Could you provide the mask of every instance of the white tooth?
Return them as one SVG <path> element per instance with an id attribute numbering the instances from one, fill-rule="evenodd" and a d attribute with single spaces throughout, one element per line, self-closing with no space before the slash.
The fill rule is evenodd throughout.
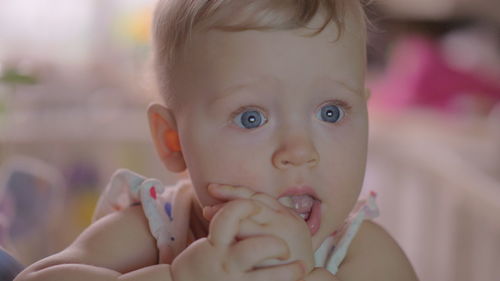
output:
<path id="1" fill-rule="evenodd" d="M 294 208 L 294 203 L 292 198 L 288 196 L 284 197 L 282 197 L 277 200 L 284 206 L 290 208 Z"/>
<path id="2" fill-rule="evenodd" d="M 304 219 L 306 219 L 308 215 L 307 213 L 302 213 L 298 215 Z"/>

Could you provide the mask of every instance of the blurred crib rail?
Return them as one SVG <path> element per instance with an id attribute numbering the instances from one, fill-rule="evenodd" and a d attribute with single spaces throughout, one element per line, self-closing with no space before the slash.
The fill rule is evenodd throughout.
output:
<path id="1" fill-rule="evenodd" d="M 469 124 L 437 117 L 429 118 L 424 114 L 397 121 L 376 117 L 372 124 L 370 149 L 365 187 L 379 191 L 379 203 L 382 215 L 378 221 L 393 235 L 403 248 L 415 267 L 420 280 L 459 281 L 463 280 L 488 281 L 500 280 L 500 139 L 489 123 L 477 120 Z"/>

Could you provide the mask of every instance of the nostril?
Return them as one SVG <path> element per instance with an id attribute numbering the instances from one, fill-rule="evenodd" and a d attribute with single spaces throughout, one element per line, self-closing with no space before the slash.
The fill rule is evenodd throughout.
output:
<path id="1" fill-rule="evenodd" d="M 300 163 L 297 162 L 297 163 L 287 160 L 282 160 L 280 161 L 281 167 L 296 166 L 300 166 L 304 164 L 304 163 L 304 162 Z M 305 163 L 307 166 L 313 166 L 317 164 L 317 159 L 312 159 L 310 160 L 305 162 Z"/>
<path id="2" fill-rule="evenodd" d="M 280 151 L 273 155 L 273 163 L 275 167 L 283 169 L 285 168 L 289 168 L 293 166 L 305 166 L 312 167 L 318 164 L 319 160 L 319 154 L 315 151 L 309 151 L 302 150 L 298 151 Z"/>
<path id="3" fill-rule="evenodd" d="M 307 162 L 309 165 L 313 165 L 317 164 L 318 160 L 319 159 L 313 158 L 315 159 L 312 159 Z"/>

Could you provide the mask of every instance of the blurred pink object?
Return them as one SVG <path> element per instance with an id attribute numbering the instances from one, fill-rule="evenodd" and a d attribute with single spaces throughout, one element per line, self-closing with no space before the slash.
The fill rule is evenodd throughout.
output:
<path id="1" fill-rule="evenodd" d="M 433 108 L 447 112 L 460 112 L 464 111 L 464 101 L 469 104 L 465 105 L 470 107 L 472 103 L 480 103 L 482 107 L 487 107 L 486 111 L 490 110 L 500 99 L 500 77 L 493 79 L 474 73 L 470 73 L 453 68 L 445 59 L 438 43 L 423 36 L 414 35 L 405 37 L 398 41 L 394 47 L 385 73 L 379 77 L 374 79 L 371 84 L 373 105 L 398 111 L 411 107 L 422 107 Z"/>

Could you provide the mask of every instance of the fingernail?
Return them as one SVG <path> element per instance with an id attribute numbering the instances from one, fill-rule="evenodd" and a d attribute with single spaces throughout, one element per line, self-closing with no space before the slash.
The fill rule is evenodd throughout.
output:
<path id="1" fill-rule="evenodd" d="M 219 186 L 218 184 L 212 184 L 214 183 L 208 185 L 209 192 L 210 191 L 217 189 Z"/>
<path id="2" fill-rule="evenodd" d="M 279 204 L 280 203 L 284 206 L 289 208 L 293 208 L 294 207 L 294 203 L 293 199 L 287 196 L 288 197 L 282 197 L 278 199 Z"/>
<path id="3" fill-rule="evenodd" d="M 203 216 L 207 219 L 209 219 L 209 217 L 213 215 L 214 206 L 207 206 L 203 208 L 202 212 Z"/>
<path id="4" fill-rule="evenodd" d="M 235 189 L 232 186 L 220 184 L 218 184 L 213 187 L 213 188 L 219 191 L 229 191 Z"/>

